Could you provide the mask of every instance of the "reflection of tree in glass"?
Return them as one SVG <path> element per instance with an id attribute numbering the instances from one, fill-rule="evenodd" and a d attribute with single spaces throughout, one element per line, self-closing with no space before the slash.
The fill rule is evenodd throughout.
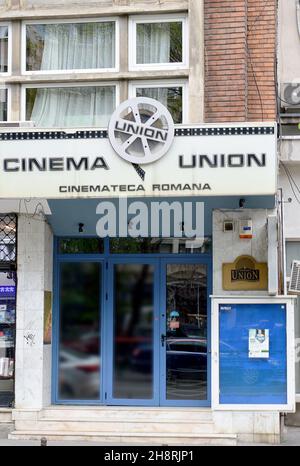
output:
<path id="1" fill-rule="evenodd" d="M 147 331 L 148 326 L 152 320 L 152 274 L 153 267 L 148 264 L 123 264 L 117 266 L 115 278 L 115 287 L 117 295 L 116 300 L 117 318 L 115 323 L 117 327 L 115 334 L 125 336 L 137 336 L 141 331 L 141 326 L 143 332 Z M 150 304 L 151 310 L 146 308 Z M 148 295 L 151 291 L 151 296 Z"/>
<path id="2" fill-rule="evenodd" d="M 131 304 L 132 310 L 126 333 L 128 336 L 132 336 L 135 332 L 135 328 L 139 323 L 142 317 L 143 306 L 145 299 L 145 288 L 149 270 L 149 264 L 144 264 L 141 269 L 137 279 L 134 284 L 131 295 Z"/>
<path id="3" fill-rule="evenodd" d="M 127 253 L 131 254 L 142 253 L 146 253 L 157 252 L 157 248 L 156 244 L 151 242 L 151 239 L 147 238 L 114 238 L 110 240 L 110 253 Z"/>
<path id="4" fill-rule="evenodd" d="M 207 305 L 207 272 L 204 266 L 197 264 L 169 264 L 167 270 L 167 310 L 168 314 L 175 309 L 180 313 L 180 325 L 188 326 L 188 331 L 204 336 L 206 331 Z"/>
<path id="5" fill-rule="evenodd" d="M 169 24 L 170 32 L 170 62 L 173 63 L 178 63 L 182 62 L 182 41 L 182 23 L 180 22 L 174 22 Z"/>
<path id="6" fill-rule="evenodd" d="M 103 252 L 103 241 L 98 238 L 69 238 L 65 239 L 61 239 L 59 243 L 59 253 L 67 254 L 86 253 L 99 253 Z"/>
<path id="7" fill-rule="evenodd" d="M 61 265 L 61 285 L 60 289 L 61 303 L 61 328 L 62 338 L 74 340 L 82 336 L 85 331 L 89 331 L 99 329 L 99 292 L 100 276 L 99 265 L 95 263 L 66 263 Z"/>

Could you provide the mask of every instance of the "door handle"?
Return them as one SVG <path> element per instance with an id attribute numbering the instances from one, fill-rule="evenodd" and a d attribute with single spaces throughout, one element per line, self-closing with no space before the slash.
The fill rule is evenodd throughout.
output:
<path id="1" fill-rule="evenodd" d="M 166 337 L 166 335 L 162 334 L 161 335 L 161 344 L 164 348 Z"/>

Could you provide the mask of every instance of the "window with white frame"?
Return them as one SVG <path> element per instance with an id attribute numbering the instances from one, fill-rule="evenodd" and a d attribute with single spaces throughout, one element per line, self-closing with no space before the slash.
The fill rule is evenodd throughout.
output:
<path id="1" fill-rule="evenodd" d="M 7 73 L 9 72 L 10 64 L 10 32 L 10 28 L 8 24 L 1 24 L 0 22 L 0 74 L 3 73 Z"/>
<path id="2" fill-rule="evenodd" d="M 23 117 L 34 122 L 34 126 L 47 128 L 56 127 L 107 127 L 109 119 L 118 104 L 118 87 L 116 83 L 102 84 L 84 84 L 55 85 L 32 85 L 23 87 L 23 108 L 26 107 L 26 113 Z"/>
<path id="3" fill-rule="evenodd" d="M 6 88 L 0 88 L 0 121 L 7 121 L 8 119 L 8 89 Z"/>
<path id="4" fill-rule="evenodd" d="M 130 69 L 157 69 L 188 68 L 188 46 L 187 19 L 187 15 L 154 15 L 156 16 L 130 17 L 129 24 L 129 65 Z"/>
<path id="5" fill-rule="evenodd" d="M 33 73 L 68 72 L 68 70 L 86 71 L 87 70 L 116 71 L 118 63 L 117 40 L 117 32 L 118 28 L 117 21 L 107 19 L 105 20 L 91 21 L 89 20 L 77 22 L 43 22 L 45 23 L 29 22 L 23 25 L 23 72 L 28 73 Z"/>
<path id="6" fill-rule="evenodd" d="M 162 81 L 147 81 L 131 82 L 129 85 L 129 97 L 148 97 L 160 101 L 170 112 L 173 118 L 175 124 L 181 124 L 186 122 L 186 112 L 187 88 L 186 82 L 182 81 Z"/>

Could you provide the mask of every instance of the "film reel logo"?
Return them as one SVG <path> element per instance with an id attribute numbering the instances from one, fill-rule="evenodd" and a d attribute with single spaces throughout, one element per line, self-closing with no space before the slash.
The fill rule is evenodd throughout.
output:
<path id="1" fill-rule="evenodd" d="M 125 160 L 132 163 L 137 171 L 137 166 L 152 163 L 158 160 L 167 153 L 174 139 L 174 123 L 171 115 L 167 108 L 159 102 L 153 99 L 144 97 L 138 97 L 123 102 L 116 110 L 113 114 L 110 120 L 108 133 L 110 142 L 113 148 L 118 155 Z"/>

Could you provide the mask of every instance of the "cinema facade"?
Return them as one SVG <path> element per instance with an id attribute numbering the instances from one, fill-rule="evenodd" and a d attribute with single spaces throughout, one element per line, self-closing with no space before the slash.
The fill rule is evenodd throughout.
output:
<path id="1" fill-rule="evenodd" d="M 238 440 L 278 441 L 280 436 L 280 413 L 294 410 L 293 319 L 293 299 L 281 292 L 277 274 L 280 269 L 279 221 L 276 200 L 276 124 L 266 123 L 183 126 L 175 128 L 169 111 L 155 99 L 132 98 L 113 113 L 110 123 L 118 113 L 126 120 L 136 107 L 141 127 L 155 115 L 157 125 L 164 128 L 168 143 L 145 136 L 142 152 L 139 134 L 122 132 L 115 125 L 99 131 L 5 130 L 0 133 L 3 158 L 0 179 L 1 196 L 12 197 L 18 193 L 20 210 L 25 202 L 35 212 L 2 214 L 2 235 L 17 231 L 17 260 L 15 264 L 8 258 L 3 275 L 3 345 L 10 345 L 2 360 L 9 363 L 1 378 L 2 400 L 11 402 L 14 427 L 11 438 L 123 439 L 121 441 L 204 443 L 235 444 Z M 252 337 L 253 332 L 264 335 L 263 343 Z M 61 189 L 67 186 L 80 186 L 80 191 Z M 16 305 L 16 327 L 12 315 L 13 301 Z M 12 350 L 14 329 L 16 334 L 15 357 Z M 7 222 L 15 217 L 17 230 Z M 98 194 L 97 186 L 108 186 Z M 93 186 L 94 190 L 84 190 L 83 186 Z M 4 293 L 10 285 L 11 294 Z"/>
<path id="2" fill-rule="evenodd" d="M 284 277 L 284 236 L 282 228 L 282 200 L 277 190 L 277 136 L 276 115 L 268 107 L 271 98 L 266 99 L 264 115 L 257 115 L 250 98 L 241 104 L 235 100 L 244 94 L 239 88 L 222 109 L 206 85 L 204 98 L 204 40 L 206 44 L 206 73 L 210 74 L 216 52 L 208 28 L 213 17 L 233 7 L 211 1 L 161 1 L 159 7 L 141 1 L 91 5 L 66 7 L 70 0 L 58 4 L 28 1 L 8 13 L 0 29 L 8 59 L 2 68 L 2 126 L 0 132 L 0 191 L 1 233 L 0 256 L 0 418 L 13 420 L 12 439 L 66 439 L 157 444 L 236 444 L 240 441 L 280 442 L 282 415 L 295 409 L 294 321 L 294 298 L 286 292 Z M 275 27 L 271 15 L 257 19 L 246 6 L 237 28 L 255 20 L 255 28 L 263 22 L 263 34 L 270 36 Z M 231 92 L 219 75 L 219 93 L 220 103 Z M 218 30 L 230 42 L 230 23 Z M 267 73 L 268 56 L 263 57 Z M 120 45 L 128 40 L 128 50 Z M 254 85 L 249 74 L 249 89 Z M 66 54 L 58 55 L 64 46 Z"/>

